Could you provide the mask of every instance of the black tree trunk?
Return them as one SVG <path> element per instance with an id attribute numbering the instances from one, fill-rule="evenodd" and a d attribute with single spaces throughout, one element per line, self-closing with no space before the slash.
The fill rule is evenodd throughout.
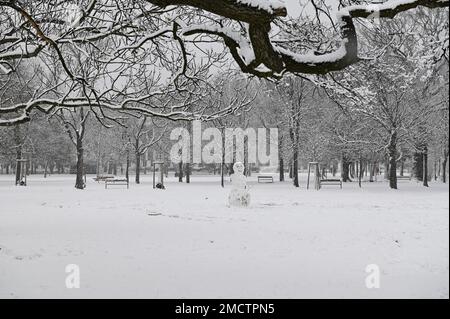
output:
<path id="1" fill-rule="evenodd" d="M 423 156 L 423 186 L 425 187 L 429 187 L 428 180 L 428 147 L 426 146 L 424 147 Z"/>
<path id="2" fill-rule="evenodd" d="M 293 157 L 294 155 L 293 162 L 293 184 L 295 187 L 299 187 L 299 176 L 298 172 L 299 168 L 298 161 L 299 152 L 298 151 L 298 147 L 295 147 L 294 145 L 294 150 Z"/>
<path id="3" fill-rule="evenodd" d="M 281 135 L 278 142 L 278 144 L 279 168 L 279 178 L 280 182 L 284 182 L 285 181 L 284 166 L 284 160 L 282 152 L 283 146 L 283 138 Z"/>
<path id="4" fill-rule="evenodd" d="M 345 155 L 343 155 L 342 158 L 342 170 L 341 175 L 343 183 L 344 182 L 349 182 L 353 181 L 350 179 L 350 167 L 351 163 Z"/>
<path id="5" fill-rule="evenodd" d="M 130 161 L 130 151 L 127 151 L 126 162 L 126 167 L 125 174 L 127 182 L 129 183 L 129 177 Z"/>
<path id="6" fill-rule="evenodd" d="M 363 166 L 364 164 L 362 159 L 360 159 L 359 162 L 359 173 L 358 177 L 359 185 L 360 189 L 362 186 L 362 181 L 364 174 L 364 170 Z"/>
<path id="7" fill-rule="evenodd" d="M 369 182 L 373 183 L 374 182 L 375 182 L 376 169 L 378 164 L 375 160 L 374 162 L 372 162 L 370 169 L 370 175 Z"/>
<path id="8" fill-rule="evenodd" d="M 389 184 L 391 189 L 396 189 L 398 188 L 397 181 L 397 158 L 396 160 L 397 152 L 397 135 L 398 134 L 394 133 L 391 135 L 391 139 L 388 148 L 388 160 L 389 180 Z"/>
<path id="9" fill-rule="evenodd" d="M 190 184 L 191 171 L 191 167 L 190 163 L 186 163 L 185 165 L 185 169 L 186 183 Z"/>
<path id="10" fill-rule="evenodd" d="M 77 153 L 76 175 L 76 181 L 75 188 L 78 189 L 84 189 L 86 185 L 83 177 L 84 171 L 84 166 L 83 159 L 84 155 L 83 142 L 81 137 L 77 137 L 76 145 Z"/>
<path id="11" fill-rule="evenodd" d="M 22 166 L 20 162 L 18 161 L 16 161 L 16 170 L 15 179 L 16 185 L 19 185 L 21 181 L 20 181 Z M 22 149 L 21 147 L 17 147 L 16 155 L 16 159 L 19 160 L 23 159 L 22 158 Z"/>
<path id="12" fill-rule="evenodd" d="M 181 182 L 182 184 L 183 180 L 183 163 L 181 160 L 179 164 L 178 178 L 179 182 Z"/>
<path id="13" fill-rule="evenodd" d="M 415 152 L 413 156 L 413 174 L 415 178 L 419 181 L 423 181 L 423 154 L 420 152 Z"/>
<path id="14" fill-rule="evenodd" d="M 448 158 L 449 154 L 447 150 L 444 154 L 444 158 L 442 162 L 441 177 L 443 183 L 446 183 L 447 181 L 447 168 Z"/>
<path id="15" fill-rule="evenodd" d="M 299 175 L 298 173 L 299 165 L 298 161 L 299 157 L 299 140 L 298 142 L 299 134 L 299 124 L 295 122 L 295 130 L 293 127 L 290 131 L 290 135 L 293 148 L 292 169 L 292 173 L 293 183 L 294 187 L 299 187 Z"/>
<path id="16" fill-rule="evenodd" d="M 137 151 L 135 155 L 136 159 L 136 165 L 135 180 L 136 184 L 140 184 L 140 178 L 141 160 L 141 154 L 138 152 Z"/>

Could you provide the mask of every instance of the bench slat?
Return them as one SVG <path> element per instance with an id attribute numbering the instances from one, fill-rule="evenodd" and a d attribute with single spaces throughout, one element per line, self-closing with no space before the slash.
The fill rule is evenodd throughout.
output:
<path id="1" fill-rule="evenodd" d="M 274 181 L 273 176 L 267 176 L 261 175 L 259 176 L 258 177 L 258 184 L 261 181 L 270 181 L 272 184 Z"/>
<path id="2" fill-rule="evenodd" d="M 105 182 L 105 189 L 107 189 L 107 186 L 110 185 L 126 185 L 128 189 L 129 187 L 129 181 L 125 179 L 106 179 Z"/>
<path id="3" fill-rule="evenodd" d="M 336 185 L 341 187 L 342 189 L 342 180 L 336 179 L 323 179 L 321 180 L 320 181 L 320 186 L 325 185 Z"/>

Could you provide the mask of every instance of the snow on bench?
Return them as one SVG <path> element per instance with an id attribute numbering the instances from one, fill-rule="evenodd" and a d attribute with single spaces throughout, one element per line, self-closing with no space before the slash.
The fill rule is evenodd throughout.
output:
<path id="1" fill-rule="evenodd" d="M 321 179 L 320 181 L 320 185 L 322 188 L 322 185 L 333 185 L 340 186 L 341 190 L 342 188 L 342 180 L 338 179 Z"/>
<path id="2" fill-rule="evenodd" d="M 267 175 L 259 175 L 258 178 L 258 183 L 265 182 L 273 183 L 274 181 L 273 176 Z"/>
<path id="3" fill-rule="evenodd" d="M 108 179 L 114 179 L 114 176 L 112 175 L 100 175 L 96 177 L 95 176 L 94 181 L 99 182 L 104 181 Z"/>
<path id="4" fill-rule="evenodd" d="M 127 179 L 123 179 L 110 178 L 106 179 L 105 180 L 105 189 L 107 189 L 108 185 L 122 185 L 127 186 L 127 189 L 129 189 L 129 181 Z"/>

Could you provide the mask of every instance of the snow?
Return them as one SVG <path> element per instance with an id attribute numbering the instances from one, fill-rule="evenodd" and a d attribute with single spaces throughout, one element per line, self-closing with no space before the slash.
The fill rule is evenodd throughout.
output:
<path id="1" fill-rule="evenodd" d="M 293 59 L 298 63 L 302 63 L 314 65 L 324 63 L 332 63 L 338 61 L 342 59 L 347 55 L 347 51 L 345 47 L 346 40 L 344 40 L 341 45 L 338 49 L 330 53 L 319 55 L 315 55 L 312 51 L 305 54 L 298 54 L 280 47 L 274 47 L 277 51 L 285 55 L 289 56 Z"/>
<path id="2" fill-rule="evenodd" d="M 375 12 L 388 10 L 392 10 L 400 6 L 416 3 L 418 1 L 416 0 L 390 0 L 383 3 L 375 3 L 364 5 L 355 5 L 347 7 L 346 10 L 350 12 L 358 10 L 364 10 L 367 12 Z"/>
<path id="3" fill-rule="evenodd" d="M 326 54 L 320 55 L 316 55 L 312 52 L 304 54 L 298 54 L 281 47 L 274 47 L 277 51 L 292 58 L 295 62 L 313 65 L 324 63 L 331 63 L 336 62 L 342 59 L 348 54 L 345 46 L 348 40 L 344 38 L 340 46 L 336 51 Z M 368 13 L 378 13 L 384 11 L 393 10 L 400 6 L 411 4 L 417 2 L 417 0 L 390 0 L 383 3 L 376 3 L 361 5 L 354 5 L 342 8 L 336 12 L 336 16 L 338 24 L 342 24 L 344 17 L 351 17 L 353 12 L 362 10 Z"/>
<path id="4" fill-rule="evenodd" d="M 131 184 L 129 190 L 120 186 L 106 190 L 89 176 L 87 189 L 81 192 L 73 188 L 74 176 L 29 177 L 29 187 L 14 187 L 12 176 L 0 176 L 0 298 L 74 298 L 78 297 L 95 298 L 313 298 L 449 298 L 449 188 L 445 185 L 433 182 L 428 190 L 416 182 L 400 181 L 398 191 L 389 190 L 386 182 L 366 183 L 359 190 L 357 183 L 345 184 L 343 190 L 330 186 L 319 191 L 305 189 L 305 175 L 301 174 L 302 188 L 296 189 L 289 183 L 257 184 L 255 175 L 249 182 L 252 201 L 250 208 L 226 208 L 230 184 L 221 190 L 218 177 L 193 176 L 191 185 L 179 184 L 170 176 L 165 191 L 153 190 L 149 176 L 144 176 L 142 185 Z M 367 289 L 365 285 L 366 267 L 371 264 L 379 265 L 381 272 L 381 289 Z M 65 268 L 69 263 L 80 266 L 81 289 L 67 289 Z"/>
<path id="5" fill-rule="evenodd" d="M 248 6 L 260 9 L 272 14 L 274 10 L 286 8 L 284 1 L 278 0 L 237 0 L 237 2 Z"/>

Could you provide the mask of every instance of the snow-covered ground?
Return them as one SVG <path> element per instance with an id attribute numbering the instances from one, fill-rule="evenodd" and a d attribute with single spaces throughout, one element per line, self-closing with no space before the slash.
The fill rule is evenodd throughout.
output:
<path id="1" fill-rule="evenodd" d="M 356 184 L 345 185 L 343 190 L 330 186 L 320 191 L 293 188 L 289 183 L 259 184 L 251 182 L 252 206 L 247 209 L 226 208 L 226 202 L 229 186 L 224 190 L 220 188 L 217 177 L 194 177 L 191 185 L 177 183 L 173 178 L 168 181 L 166 191 L 153 190 L 148 176 L 140 186 L 132 184 L 129 190 L 122 186 L 106 190 L 89 177 L 87 190 L 79 191 L 73 188 L 74 176 L 30 177 L 28 187 L 13 187 L 11 176 L 0 176 L 0 298 L 73 298 L 77 297 L 96 298 L 322 298 L 419 298 L 449 298 L 449 187 L 435 182 L 428 190 L 413 182 L 400 181 L 400 191 L 389 190 L 385 182 L 365 183 L 360 190 Z M 73 263 L 80 267 L 81 289 L 67 289 L 65 266 Z M 381 270 L 380 289 L 367 289 L 365 281 L 368 264 L 377 264 Z"/>

